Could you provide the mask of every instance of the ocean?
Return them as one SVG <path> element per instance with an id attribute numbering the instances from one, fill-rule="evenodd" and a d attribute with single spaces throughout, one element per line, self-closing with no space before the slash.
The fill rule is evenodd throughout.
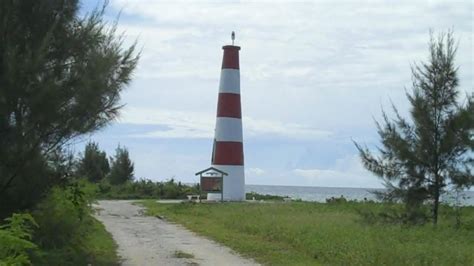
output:
<path id="1" fill-rule="evenodd" d="M 306 201 L 325 202 L 327 198 L 344 196 L 346 199 L 353 200 L 376 200 L 374 196 L 371 192 L 374 191 L 383 191 L 383 189 L 357 188 L 347 188 L 325 187 L 314 187 L 292 186 L 255 185 L 246 185 L 246 192 L 255 192 L 261 194 L 266 194 L 291 197 L 293 199 L 300 199 Z M 465 191 L 460 204 L 467 206 L 474 206 L 474 191 Z M 446 202 L 452 202 L 453 200 L 446 196 L 443 201 Z"/>

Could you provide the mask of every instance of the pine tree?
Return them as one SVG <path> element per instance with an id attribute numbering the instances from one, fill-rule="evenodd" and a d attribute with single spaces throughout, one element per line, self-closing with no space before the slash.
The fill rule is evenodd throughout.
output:
<path id="1" fill-rule="evenodd" d="M 78 0 L 49 0 L 45 1 L 29 0 L 1 0 L 0 5 L 0 203 L 0 216 L 13 210 L 30 208 L 54 181 L 48 173 L 52 151 L 59 150 L 67 143 L 81 135 L 95 131 L 103 127 L 116 117 L 121 106 L 119 102 L 121 92 L 129 82 L 138 60 L 134 47 L 122 47 L 122 38 L 115 33 L 115 24 L 108 26 L 103 20 L 104 9 L 98 9 L 85 16 L 80 16 Z"/>
<path id="2" fill-rule="evenodd" d="M 98 182 L 102 180 L 109 172 L 110 168 L 106 153 L 104 151 L 100 151 L 98 144 L 94 142 L 89 142 L 86 146 L 83 154 L 78 163 L 77 170 L 77 174 L 81 177 L 86 177 L 89 181 L 94 182 Z"/>
<path id="3" fill-rule="evenodd" d="M 115 156 L 111 160 L 111 170 L 108 178 L 111 184 L 115 185 L 124 183 L 128 181 L 132 181 L 134 177 L 134 163 L 130 160 L 128 151 L 124 146 L 123 148 L 119 145 L 116 149 Z"/>
<path id="4" fill-rule="evenodd" d="M 430 53 L 428 62 L 415 65 L 412 69 L 413 90 L 411 94 L 406 93 L 411 106 L 411 120 L 403 118 L 394 106 L 395 119 L 391 119 L 383 111 L 383 123 L 377 123 L 378 133 L 381 139 L 380 154 L 375 155 L 367 148 L 356 143 L 364 166 L 383 180 L 387 189 L 385 197 L 401 200 L 405 203 L 408 217 L 415 218 L 421 207 L 427 203 L 431 206 L 431 218 L 433 223 L 437 225 L 440 198 L 448 187 L 454 187 L 458 189 L 467 189 L 474 184 L 474 179 L 472 171 L 474 164 L 473 154 L 474 148 L 474 106 L 473 102 L 474 94 L 466 95 L 465 99 L 460 100 L 458 85 L 458 69 L 454 64 L 456 47 L 452 32 L 441 34 L 436 38 L 432 34 L 429 49 Z"/>

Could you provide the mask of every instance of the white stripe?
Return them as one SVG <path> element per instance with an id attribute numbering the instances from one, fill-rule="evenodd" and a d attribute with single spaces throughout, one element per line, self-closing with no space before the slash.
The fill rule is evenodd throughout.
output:
<path id="1" fill-rule="evenodd" d="M 215 136 L 216 141 L 230 141 L 241 142 L 243 141 L 242 126 L 242 122 L 240 118 L 217 117 L 216 123 Z"/>
<path id="2" fill-rule="evenodd" d="M 221 72 L 219 88 L 219 92 L 225 93 L 229 93 L 240 94 L 240 71 L 237 69 L 222 69 Z"/>
<path id="3" fill-rule="evenodd" d="M 227 173 L 228 175 L 224 177 L 223 192 L 223 196 L 224 200 L 238 201 L 245 200 L 245 179 L 244 166 L 224 165 L 211 165 L 218 169 Z"/>

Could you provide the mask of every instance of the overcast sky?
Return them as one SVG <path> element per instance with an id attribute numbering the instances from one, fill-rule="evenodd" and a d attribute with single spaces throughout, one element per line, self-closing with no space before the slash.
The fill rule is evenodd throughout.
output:
<path id="1" fill-rule="evenodd" d="M 173 177 L 185 182 L 198 182 L 194 173 L 209 166 L 212 146 L 223 45 L 230 44 L 230 31 L 236 31 L 236 45 L 240 45 L 241 88 L 246 176 L 246 184 L 355 187 L 380 187 L 380 181 L 362 167 L 352 139 L 373 147 L 378 141 L 373 118 L 380 119 L 382 107 L 389 109 L 391 100 L 406 115 L 409 106 L 405 95 L 405 87 L 409 92 L 411 81 L 410 66 L 428 58 L 429 30 L 442 31 L 454 29 L 459 45 L 456 62 L 459 67 L 460 86 L 463 91 L 473 91 L 473 1 L 314 1 L 291 3 L 284 1 L 181 1 L 111 0 L 106 16 L 112 22 L 121 10 L 118 30 L 126 34 L 126 45 L 137 39 L 142 55 L 132 83 L 123 94 L 122 103 L 126 104 L 120 119 L 102 131 L 86 138 L 95 141 L 111 155 L 118 142 L 128 148 L 135 165 L 135 177 L 162 180 Z M 86 12 L 95 6 L 95 1 L 84 1 L 82 11 Z M 80 151 L 82 143 L 75 148 Z"/>

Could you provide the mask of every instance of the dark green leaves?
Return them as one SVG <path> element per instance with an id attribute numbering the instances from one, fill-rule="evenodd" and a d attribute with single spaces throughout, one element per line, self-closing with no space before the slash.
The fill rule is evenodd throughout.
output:
<path id="1" fill-rule="evenodd" d="M 417 65 L 412 68 L 413 87 L 411 94 L 406 94 L 411 104 L 410 120 L 404 118 L 399 115 L 398 110 L 394 107 L 395 118 L 391 119 L 383 112 L 383 123 L 377 123 L 378 132 L 380 136 L 382 145 L 379 149 L 379 155 L 373 155 L 372 152 L 356 143 L 364 166 L 378 176 L 385 182 L 387 190 L 387 198 L 401 200 L 406 203 L 407 211 L 416 212 L 421 204 L 428 203 L 432 204 L 432 219 L 436 224 L 440 196 L 448 189 L 468 188 L 474 184 L 474 179 L 472 173 L 473 165 L 473 152 L 474 112 L 473 104 L 474 94 L 467 95 L 465 99 L 460 99 L 458 85 L 457 69 L 454 62 L 456 47 L 452 32 L 441 34 L 436 38 L 432 37 L 430 44 L 430 55 L 428 62 Z"/>

